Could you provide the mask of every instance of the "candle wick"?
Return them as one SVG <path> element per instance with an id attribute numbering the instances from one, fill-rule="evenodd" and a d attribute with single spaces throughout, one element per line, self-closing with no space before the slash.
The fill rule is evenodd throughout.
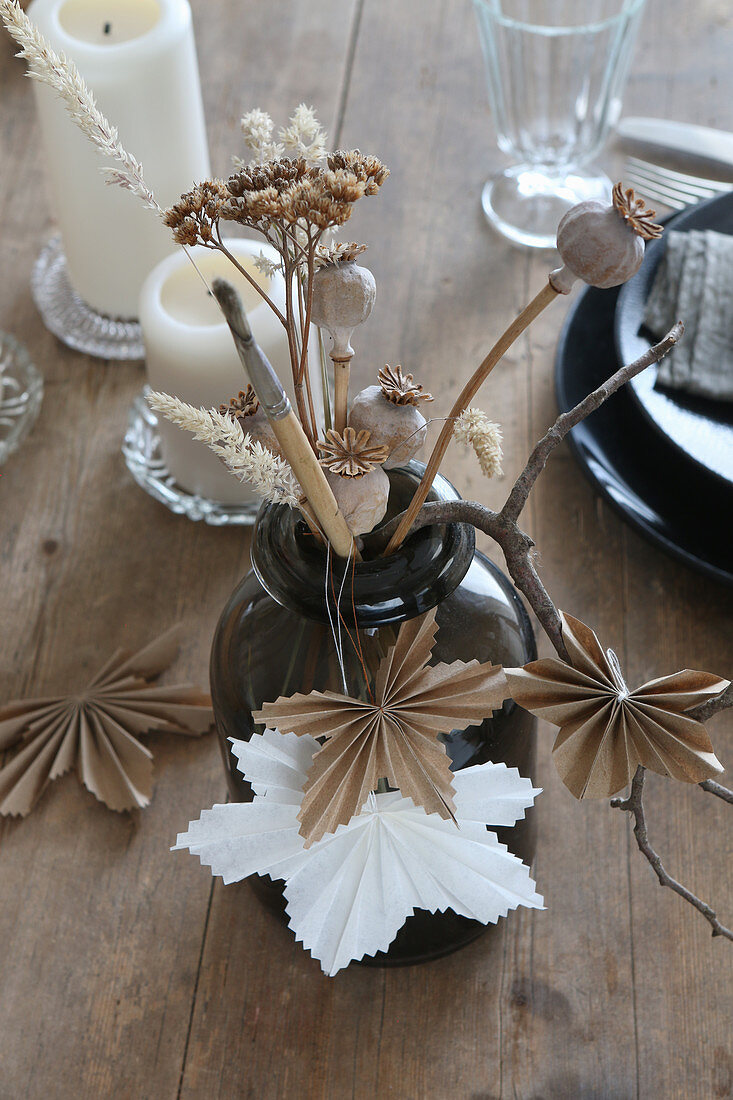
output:
<path id="1" fill-rule="evenodd" d="M 104 25 L 103 32 L 105 35 L 109 35 L 111 32 L 112 26 L 111 22 L 106 22 Z"/>

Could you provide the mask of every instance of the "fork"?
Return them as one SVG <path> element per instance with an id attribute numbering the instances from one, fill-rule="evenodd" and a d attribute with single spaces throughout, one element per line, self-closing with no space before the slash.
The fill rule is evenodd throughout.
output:
<path id="1" fill-rule="evenodd" d="M 629 157 L 626 161 L 623 180 L 634 186 L 644 198 L 661 202 L 670 208 L 679 210 L 695 202 L 732 191 L 733 183 L 694 176 L 671 170 L 637 158 Z"/>

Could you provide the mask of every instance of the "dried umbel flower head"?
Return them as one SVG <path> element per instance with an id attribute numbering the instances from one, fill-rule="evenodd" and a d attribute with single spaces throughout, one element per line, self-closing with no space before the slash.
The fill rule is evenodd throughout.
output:
<path id="1" fill-rule="evenodd" d="M 501 461 L 503 456 L 502 445 L 502 432 L 499 425 L 491 421 L 487 415 L 479 408 L 468 408 L 455 420 L 454 437 L 458 442 L 472 447 L 477 456 L 484 475 L 488 478 L 502 475 Z"/>
<path id="2" fill-rule="evenodd" d="M 601 288 L 609 288 L 627 281 L 637 272 L 643 260 L 645 240 L 660 235 L 662 229 L 650 220 L 654 212 L 645 210 L 630 188 L 624 192 L 619 182 L 614 188 L 614 201 L 608 204 L 593 200 L 582 202 L 571 208 L 559 222 L 556 244 L 564 266 L 550 274 L 550 283 L 559 293 L 568 293 L 577 277 L 589 285 Z"/>
<path id="3" fill-rule="evenodd" d="M 312 319 L 315 324 L 328 330 L 332 338 L 333 344 L 330 354 L 333 359 L 348 360 L 354 355 L 350 340 L 354 329 L 368 318 L 373 308 L 376 297 L 376 284 L 373 274 L 368 269 L 357 264 L 352 259 L 323 266 L 313 275 Z"/>
<path id="4" fill-rule="evenodd" d="M 231 175 L 226 183 L 219 180 L 204 181 L 185 194 L 164 215 L 165 223 L 173 230 L 175 240 L 182 245 L 202 244 L 211 246 L 216 237 L 218 220 L 233 221 L 268 235 L 273 226 L 293 226 L 313 234 L 313 247 L 325 230 L 341 225 L 350 217 L 354 203 L 365 195 L 376 194 L 388 172 L 377 158 L 348 153 L 339 155 L 338 166 L 325 168 L 309 162 L 305 156 L 285 157 L 241 167 Z"/>
<path id="5" fill-rule="evenodd" d="M 358 432 L 352 427 L 346 427 L 342 435 L 330 428 L 326 433 L 326 439 L 319 441 L 318 446 L 324 456 L 320 461 L 325 468 L 341 477 L 358 478 L 370 472 L 377 466 L 383 464 L 387 455 L 386 447 L 374 444 L 371 440 L 369 431 L 363 430 Z"/>
<path id="6" fill-rule="evenodd" d="M 389 175 L 389 171 L 376 156 L 364 155 L 358 149 L 349 151 L 340 150 L 328 156 L 327 160 L 328 168 L 335 172 L 347 172 L 355 177 L 365 185 L 365 195 L 376 195 Z"/>
<path id="7" fill-rule="evenodd" d="M 276 222 L 313 227 L 319 231 L 343 224 L 351 215 L 353 204 L 365 195 L 375 195 L 389 171 L 375 158 L 356 153 L 342 154 L 337 165 L 329 156 L 327 169 L 310 163 L 302 156 L 291 158 L 285 157 L 240 169 L 231 176 L 226 185 L 230 199 L 220 217 L 262 230 Z"/>
<path id="8" fill-rule="evenodd" d="M 183 194 L 178 202 L 164 212 L 163 221 L 172 230 L 174 239 L 179 244 L 186 246 L 201 244 L 210 247 L 214 239 L 214 227 L 221 216 L 229 196 L 224 183 L 218 179 L 197 184 L 189 191 Z"/>
<path id="9" fill-rule="evenodd" d="M 380 385 L 368 386 L 355 396 L 349 416 L 349 424 L 357 430 L 370 430 L 373 444 L 378 443 L 385 447 L 388 453 L 383 466 L 388 469 L 404 466 L 417 455 L 424 444 L 427 432 L 427 422 L 417 406 L 419 402 L 432 400 L 432 396 L 414 383 L 412 374 L 404 375 L 400 366 L 393 368 L 387 365 L 378 374 Z"/>
<path id="10" fill-rule="evenodd" d="M 624 191 L 621 181 L 614 185 L 612 194 L 613 204 L 616 209 L 629 226 L 641 237 L 645 240 L 655 239 L 661 236 L 663 232 L 663 227 L 652 220 L 657 215 L 655 210 L 646 208 L 643 199 L 635 197 L 633 189 L 629 188 Z"/>
<path id="11" fill-rule="evenodd" d="M 414 383 L 412 374 L 404 374 L 400 365 L 393 368 L 388 365 L 378 371 L 378 377 L 384 396 L 391 402 L 398 405 L 410 405 L 417 406 L 420 401 L 432 401 L 434 397 L 428 392 L 423 390 L 422 385 Z"/>

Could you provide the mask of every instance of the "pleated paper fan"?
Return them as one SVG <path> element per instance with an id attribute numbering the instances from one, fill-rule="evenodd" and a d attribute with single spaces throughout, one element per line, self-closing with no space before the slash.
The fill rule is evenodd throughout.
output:
<path id="1" fill-rule="evenodd" d="M 455 773 L 457 824 L 425 811 L 399 792 L 370 794 L 360 814 L 308 848 L 299 832 L 298 811 L 309 766 L 319 744 L 312 738 L 268 730 L 246 742 L 232 741 L 242 772 L 256 790 L 253 803 L 216 805 L 178 837 L 175 849 L 187 848 L 228 884 L 255 873 L 285 880 L 286 909 L 295 938 L 320 961 L 324 971 L 331 976 L 351 961 L 386 949 L 414 909 L 449 910 L 485 923 L 493 922 L 519 906 L 543 908 L 527 867 L 487 830 L 486 824 L 513 824 L 533 802 L 538 791 L 514 769 L 490 762 Z"/>
<path id="2" fill-rule="evenodd" d="M 678 780 L 697 783 L 722 773 L 723 767 L 715 755 L 706 727 L 685 711 L 722 693 L 730 681 L 706 672 L 688 669 L 648 682 L 631 691 L 625 683 L 618 660 L 613 650 L 604 651 L 594 632 L 582 622 L 561 611 L 562 633 L 571 663 L 549 658 L 505 671 L 512 698 L 524 708 L 560 727 L 553 748 L 553 759 L 561 779 L 577 799 L 611 797 L 629 784 L 638 765 Z"/>
<path id="3" fill-rule="evenodd" d="M 269 726 L 324 740 L 310 765 L 300 811 L 301 829 L 308 845 L 353 819 L 381 777 L 430 812 L 452 820 L 454 812 L 453 774 L 445 746 L 438 735 L 481 723 L 492 711 L 501 707 L 508 693 L 502 667 L 476 661 L 429 664 L 437 633 L 436 608 L 421 616 L 401 623 L 395 643 L 380 662 L 367 700 L 330 691 L 299 693 L 267 703 L 253 715 L 255 720 Z"/>
<path id="4" fill-rule="evenodd" d="M 81 783 L 111 809 L 119 811 L 147 806 L 151 798 L 153 782 L 152 752 L 138 740 L 138 735 L 158 730 L 198 737 L 209 729 L 213 719 L 210 697 L 192 685 L 157 685 L 149 683 L 172 663 L 179 649 L 180 630 L 177 626 L 134 654 L 118 650 L 81 691 L 64 696 L 11 702 L 0 708 L 0 751 L 20 746 L 0 771 L 0 814 L 27 815 L 48 784 L 76 766 Z"/>

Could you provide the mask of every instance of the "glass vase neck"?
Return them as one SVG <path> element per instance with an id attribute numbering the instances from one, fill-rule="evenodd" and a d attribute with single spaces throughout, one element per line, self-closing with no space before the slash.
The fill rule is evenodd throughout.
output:
<path id="1" fill-rule="evenodd" d="M 311 620 L 326 622 L 339 611 L 346 623 L 364 629 L 408 620 L 433 608 L 453 592 L 462 581 L 472 561 L 475 548 L 475 530 L 470 525 L 452 524 L 427 526 L 408 538 L 395 554 L 356 563 L 333 558 L 311 534 L 297 513 L 287 506 L 266 504 L 262 507 L 255 526 L 252 545 L 252 566 L 261 584 L 277 603 Z M 389 471 L 391 486 L 388 519 L 404 510 L 421 478 L 425 466 L 413 461 L 407 467 Z M 427 500 L 446 501 L 461 499 L 448 480 L 438 474 Z"/>

